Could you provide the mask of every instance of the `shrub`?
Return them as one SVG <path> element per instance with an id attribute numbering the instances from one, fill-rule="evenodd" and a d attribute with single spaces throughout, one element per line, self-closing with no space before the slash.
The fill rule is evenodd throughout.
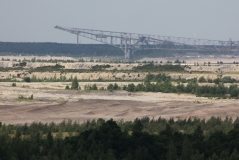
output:
<path id="1" fill-rule="evenodd" d="M 19 95 L 18 98 L 19 99 L 24 99 L 25 97 L 23 95 Z"/>
<path id="2" fill-rule="evenodd" d="M 113 86 L 113 84 L 110 84 L 107 86 L 107 90 L 116 90 L 120 89 L 120 88 L 116 82 Z"/>
<path id="3" fill-rule="evenodd" d="M 16 87 L 16 83 L 12 83 L 12 87 Z"/>
<path id="4" fill-rule="evenodd" d="M 99 90 L 104 90 L 104 87 L 100 87 L 102 88 L 99 88 Z"/>
<path id="5" fill-rule="evenodd" d="M 236 89 L 231 90 L 230 95 L 232 97 L 238 97 L 239 93 L 239 90 L 235 88 Z"/>
<path id="6" fill-rule="evenodd" d="M 30 77 L 26 77 L 25 76 L 24 81 L 30 83 L 31 81 Z"/>
<path id="7" fill-rule="evenodd" d="M 91 88 L 91 90 L 97 90 L 98 89 L 96 85 L 97 84 L 93 84 Z"/>
<path id="8" fill-rule="evenodd" d="M 212 79 L 208 79 L 208 83 L 212 83 L 214 81 Z"/>
<path id="9" fill-rule="evenodd" d="M 228 90 L 228 91 L 230 95 L 230 96 L 235 98 L 238 97 L 239 93 L 239 88 L 235 85 L 231 85 Z"/>
<path id="10" fill-rule="evenodd" d="M 34 97 L 33 94 L 29 97 L 26 97 L 22 95 L 19 95 L 18 98 L 19 99 L 25 100 L 30 99 L 28 100 L 33 100 Z"/>
<path id="11" fill-rule="evenodd" d="M 113 84 L 109 84 L 107 87 L 107 90 L 113 90 Z"/>
<path id="12" fill-rule="evenodd" d="M 84 90 L 97 90 L 98 89 L 96 85 L 96 84 L 91 85 L 93 86 L 89 85 L 85 85 L 84 88 Z"/>
<path id="13" fill-rule="evenodd" d="M 230 76 L 226 76 L 222 78 L 222 82 L 227 83 L 232 83 L 236 82 L 236 79 L 230 77 Z"/>
<path id="14" fill-rule="evenodd" d="M 25 65 L 27 64 L 26 61 L 22 62 L 20 64 L 21 67 L 27 66 Z"/>
<path id="15" fill-rule="evenodd" d="M 202 76 L 201 76 L 198 81 L 201 83 L 204 82 L 206 82 L 206 79 Z"/>
<path id="16" fill-rule="evenodd" d="M 217 78 L 212 81 L 216 84 L 219 84 L 220 83 L 220 79 L 218 78 Z"/>
<path id="17" fill-rule="evenodd" d="M 67 90 L 71 88 L 67 85 L 65 88 Z"/>

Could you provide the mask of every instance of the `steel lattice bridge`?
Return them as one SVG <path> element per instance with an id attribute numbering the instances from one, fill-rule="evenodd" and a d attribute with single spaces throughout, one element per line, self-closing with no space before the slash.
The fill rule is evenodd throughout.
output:
<path id="1" fill-rule="evenodd" d="M 79 42 L 78 36 L 80 36 L 100 42 L 122 49 L 125 55 L 125 60 L 130 60 L 133 53 L 138 50 L 147 49 L 173 50 L 197 51 L 199 52 L 202 51 L 207 52 L 213 53 L 211 52 L 217 53 L 226 54 L 230 53 L 239 54 L 239 41 L 232 41 L 230 38 L 229 41 L 223 41 L 203 39 L 189 38 L 178 37 L 166 36 L 155 35 L 141 34 L 134 33 L 118 32 L 98 30 L 87 29 L 75 28 L 70 28 L 55 26 L 55 28 L 77 35 L 77 45 Z"/>

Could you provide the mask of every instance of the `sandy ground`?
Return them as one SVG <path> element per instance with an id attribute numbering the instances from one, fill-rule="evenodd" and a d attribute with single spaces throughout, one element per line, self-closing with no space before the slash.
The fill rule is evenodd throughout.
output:
<path id="1" fill-rule="evenodd" d="M 195 62 L 202 63 L 206 62 L 215 63 L 222 61 L 222 62 L 227 63 L 239 62 L 239 56 L 235 57 L 231 55 L 209 55 L 200 55 L 202 56 L 190 57 L 185 56 L 183 57 L 166 57 L 164 58 L 160 57 L 152 58 L 148 58 L 146 57 L 139 60 L 137 61 L 159 61 L 157 62 L 163 61 L 164 63 L 168 61 L 174 62 L 177 58 L 178 59 L 181 61 L 186 61 L 186 63 L 193 63 Z M 12 59 L 21 60 L 27 59 L 25 60 L 30 60 L 34 58 L 36 59 L 47 60 L 53 59 L 54 60 L 71 60 L 78 61 L 79 59 L 83 59 L 88 61 L 92 59 L 96 59 L 101 58 L 103 57 L 94 58 L 90 57 L 78 57 L 78 58 L 63 56 L 20 56 L 22 55 L 17 56 L 13 56 L 9 55 L 10 56 L 0 56 L 0 59 L 5 58 L 3 59 L 7 59 L 14 60 Z"/>
<path id="2" fill-rule="evenodd" d="M 125 120 L 133 120 L 138 117 L 139 118 L 147 116 L 151 118 L 155 118 L 162 117 L 167 119 L 171 117 L 178 118 L 184 118 L 195 117 L 208 119 L 212 116 L 219 116 L 223 118 L 227 116 L 235 119 L 239 114 L 239 100 L 227 99 L 210 99 L 187 94 L 155 93 L 147 92 L 129 93 L 125 91 L 116 91 L 112 92 L 106 91 L 79 91 L 64 90 L 65 86 L 72 84 L 69 82 L 45 83 L 17 83 L 17 87 L 11 87 L 12 83 L 6 82 L 0 82 L 0 121 L 9 124 L 19 124 L 30 123 L 34 121 L 51 122 L 60 122 L 66 119 L 70 119 L 82 122 L 89 120 L 101 118 L 108 119 L 112 118 L 116 120 L 124 119 Z M 223 71 L 223 76 L 230 76 L 235 79 L 239 79 L 239 68 L 237 64 L 232 64 L 216 65 L 217 61 L 221 61 L 225 63 L 239 62 L 239 58 L 213 58 L 179 58 L 180 61 L 185 60 L 187 63 L 192 65 L 190 71 L 207 71 L 211 73 L 193 74 L 173 74 L 172 77 L 190 78 L 203 76 L 206 78 L 215 78 L 219 72 Z M 67 68 L 88 68 L 98 63 L 84 63 L 83 67 L 80 63 L 72 64 L 65 64 Z M 87 84 L 92 84 L 96 83 L 99 88 L 108 86 L 109 82 L 80 82 L 81 89 Z M 130 70 L 135 64 L 115 64 L 111 68 Z M 143 59 L 149 61 L 161 61 L 165 62 L 170 61 L 174 62 L 177 58 L 159 58 Z M 19 95 L 26 97 L 34 96 L 34 100 L 18 100 Z M 13 67 L 9 62 L 1 62 L 2 67 Z M 38 67 L 43 64 L 33 63 L 28 63 L 29 67 Z M 212 66 L 203 66 L 204 61 L 214 63 Z M 129 82 L 116 82 L 120 86 L 127 85 Z M 0 77 L 5 78 L 10 76 L 8 72 Z M 193 66 L 195 62 L 201 63 L 201 66 Z M 46 59 L 54 58 L 56 57 L 43 57 Z M 14 58 L 19 59 L 24 57 L 19 56 Z M 45 77 L 48 73 L 42 73 Z M 66 57 L 62 57 L 59 59 L 66 59 Z M 128 76 L 134 77 L 132 74 Z M 108 74 L 106 77 L 110 77 Z M 27 57 L 31 59 L 32 57 Z M 12 75 L 16 74 L 10 73 Z"/>
<path id="3" fill-rule="evenodd" d="M 234 120 L 239 114 L 239 100 L 234 100 L 210 99 L 187 94 L 155 93 L 147 92 L 129 93 L 125 91 L 116 91 L 112 92 L 106 91 L 75 91 L 63 90 L 62 87 L 66 84 L 61 82 L 55 83 L 25 83 L 17 84 L 17 87 L 10 87 L 11 83 L 0 83 L 0 121 L 9 124 L 19 124 L 30 123 L 34 121 L 51 122 L 60 122 L 65 119 L 70 119 L 82 122 L 89 120 L 101 118 L 108 119 L 112 118 L 116 120 L 124 119 L 125 120 L 133 120 L 138 117 L 138 118 L 146 116 L 153 118 L 163 117 L 167 119 L 171 117 L 180 118 L 184 118 L 195 117 L 208 119 L 212 116 L 219 116 L 223 118 L 227 116 L 232 117 Z M 32 101 L 27 100 L 19 101 L 17 96 L 22 95 L 28 98 L 32 93 L 34 96 L 34 100 Z M 101 86 L 107 86 L 109 82 L 101 82 Z"/>
<path id="4" fill-rule="evenodd" d="M 177 57 L 179 58 L 175 57 L 161 58 L 144 58 L 139 61 L 158 61 L 158 62 L 162 61 L 164 63 L 168 61 L 174 62 L 177 59 L 182 62 L 183 61 L 184 61 L 188 64 L 192 64 L 196 63 L 203 64 L 204 62 L 208 63 L 209 61 L 212 65 L 213 62 L 213 64 L 217 64 L 217 62 L 229 63 L 233 63 L 235 60 L 235 62 L 239 62 L 239 58 L 237 57 L 230 56 L 226 57 L 225 56 L 223 57 L 217 56 L 219 57 L 213 57 L 207 56 L 209 57 Z"/>

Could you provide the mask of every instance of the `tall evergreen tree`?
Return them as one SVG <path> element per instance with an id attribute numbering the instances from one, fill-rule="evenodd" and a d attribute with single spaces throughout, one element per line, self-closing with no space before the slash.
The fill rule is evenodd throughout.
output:
<path id="1" fill-rule="evenodd" d="M 176 160 L 177 158 L 177 149 L 174 145 L 173 141 L 171 141 L 168 148 L 167 156 L 167 160 Z"/>
<path id="2" fill-rule="evenodd" d="M 182 150 L 182 158 L 180 159 L 187 160 L 191 160 L 191 155 L 192 157 L 193 153 L 192 145 L 187 136 L 186 136 L 183 143 Z"/>
<path id="3" fill-rule="evenodd" d="M 72 82 L 71 90 L 72 89 L 76 89 L 77 90 L 79 86 L 78 83 L 77 77 L 75 76 Z"/>

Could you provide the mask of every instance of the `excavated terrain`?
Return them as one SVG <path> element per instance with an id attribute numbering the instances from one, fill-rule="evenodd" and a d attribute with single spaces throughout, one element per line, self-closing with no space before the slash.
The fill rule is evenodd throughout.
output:
<path id="1" fill-rule="evenodd" d="M 70 119 L 82 122 L 88 120 L 101 118 L 108 119 L 112 118 L 116 120 L 124 119 L 125 120 L 133 120 L 138 117 L 138 118 L 147 116 L 151 118 L 155 118 L 162 117 L 167 119 L 171 117 L 178 118 L 184 118 L 195 117 L 208 119 L 212 116 L 219 116 L 223 118 L 227 116 L 235 119 L 239 114 L 239 100 L 231 99 L 211 99 L 203 97 L 196 97 L 195 95 L 187 94 L 159 93 L 143 92 L 131 93 L 124 91 L 79 91 L 65 90 L 66 85 L 71 85 L 71 82 L 34 82 L 28 83 L 24 82 L 16 82 L 16 87 L 12 87 L 12 82 L 0 82 L 0 121 L 9 124 L 19 124 L 30 123 L 34 121 L 51 122 L 60 122 L 65 119 Z M 11 61 L 0 61 L 0 67 L 9 68 L 13 68 L 10 72 L 0 71 L 0 79 L 11 78 L 15 77 L 20 81 L 25 77 L 48 78 L 59 78 L 64 75 L 67 78 L 77 76 L 78 79 L 91 80 L 103 79 L 106 80 L 112 80 L 115 82 L 78 82 L 82 89 L 88 84 L 92 85 L 96 84 L 98 88 L 106 88 L 111 83 L 116 83 L 121 87 L 130 83 L 134 83 L 136 85 L 142 82 L 135 82 L 133 80 L 142 81 L 148 73 L 141 73 L 131 72 L 132 68 L 142 64 L 134 63 L 130 64 L 124 63 L 113 63 L 92 62 L 58 63 L 68 69 L 82 69 L 86 70 L 91 68 L 97 64 L 102 65 L 108 64 L 112 66 L 102 71 L 70 73 L 52 72 L 35 72 L 29 73 L 27 69 L 45 66 L 55 66 L 57 63 L 52 63 L 28 62 L 23 71 L 17 69 L 19 62 Z M 187 65 L 184 73 L 165 73 L 176 79 L 180 77 L 185 79 L 196 78 L 203 76 L 207 79 L 213 79 L 219 77 L 230 76 L 238 80 L 239 78 L 239 68 L 237 64 L 216 64 L 217 61 L 229 62 L 232 61 L 237 61 L 237 59 L 210 59 L 211 63 L 216 62 L 208 66 L 203 63 L 210 60 L 207 59 L 186 59 Z M 157 59 L 166 62 L 172 59 Z M 200 62 L 200 65 L 194 65 L 194 61 Z M 18 99 L 19 95 L 25 97 L 25 99 Z M 33 94 L 33 100 L 27 99 Z M 124 82 L 117 82 L 117 80 L 124 80 Z"/>

